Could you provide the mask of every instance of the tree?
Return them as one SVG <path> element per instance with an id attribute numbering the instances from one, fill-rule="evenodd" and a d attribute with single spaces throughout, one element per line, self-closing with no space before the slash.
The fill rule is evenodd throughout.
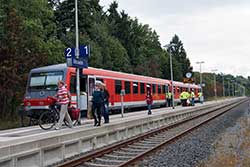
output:
<path id="1" fill-rule="evenodd" d="M 28 73 L 32 68 L 49 64 L 48 59 L 53 63 L 57 63 L 61 61 L 62 53 L 62 48 L 65 48 L 60 41 L 56 39 L 55 32 L 56 26 L 53 22 L 54 18 L 53 13 L 47 1 L 48 0 L 36 1 L 30 1 L 26 0 L 22 1 L 16 0 L 11 0 L 9 1 L 1 2 L 0 10 L 1 17 L 4 18 L 0 25 L 1 32 L 0 60 L 1 58 L 0 67 L 0 91 L 1 89 L 0 102 L 1 107 L 0 113 L 2 116 L 8 113 L 13 115 L 15 108 L 23 97 L 28 74 Z"/>
<path id="2" fill-rule="evenodd" d="M 192 68 L 190 63 L 190 61 L 187 57 L 187 55 L 182 42 L 177 35 L 174 35 L 174 36 L 170 42 L 170 44 L 175 44 L 172 48 L 172 54 L 173 56 L 179 64 L 179 68 L 181 71 L 180 75 L 176 76 L 179 80 L 184 77 L 187 72 L 192 72 Z"/>

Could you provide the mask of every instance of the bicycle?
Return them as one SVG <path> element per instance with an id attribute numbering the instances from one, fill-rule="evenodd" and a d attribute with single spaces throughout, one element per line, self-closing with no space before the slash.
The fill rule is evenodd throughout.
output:
<path id="1" fill-rule="evenodd" d="M 57 100 L 55 97 L 49 96 L 48 95 L 47 100 L 49 104 L 49 110 L 48 110 L 44 112 L 40 115 L 38 123 L 41 128 L 45 130 L 48 130 L 54 127 L 58 121 L 60 117 L 60 109 L 58 105 L 56 105 Z M 78 118 L 80 110 L 73 107 L 69 107 L 68 109 L 70 116 L 72 120 L 73 125 L 76 125 L 78 121 Z M 64 118 L 64 124 L 67 126 L 69 126 L 69 123 Z"/>

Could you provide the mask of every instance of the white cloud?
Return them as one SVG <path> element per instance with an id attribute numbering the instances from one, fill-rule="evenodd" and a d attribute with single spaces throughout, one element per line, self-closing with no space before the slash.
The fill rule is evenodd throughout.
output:
<path id="1" fill-rule="evenodd" d="M 230 74 L 237 75 L 250 76 L 250 66 L 248 61 L 250 58 L 250 25 L 249 21 L 250 15 L 250 3 L 246 0 L 240 0 L 236 1 L 230 0 L 202 0 L 198 1 L 190 0 L 178 0 L 174 1 L 166 0 L 157 0 L 153 1 L 139 0 L 135 1 L 129 0 L 118 0 L 119 9 L 124 9 L 130 16 L 138 18 L 140 22 L 150 25 L 159 35 L 162 46 L 170 41 L 174 34 L 178 35 L 184 44 L 184 46 L 195 70 L 199 70 L 198 65 L 194 62 L 202 60 L 206 62 L 203 65 L 203 69 L 208 72 L 215 68 L 220 72 Z M 111 0 L 101 0 L 101 4 L 106 6 L 112 2 Z"/>

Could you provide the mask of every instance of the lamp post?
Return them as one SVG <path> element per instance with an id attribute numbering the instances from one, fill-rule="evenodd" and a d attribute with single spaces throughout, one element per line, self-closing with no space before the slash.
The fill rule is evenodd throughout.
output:
<path id="1" fill-rule="evenodd" d="M 201 62 L 195 62 L 200 65 L 200 81 L 201 93 L 203 93 L 202 84 L 202 77 L 201 68 L 201 64 L 206 63 L 203 61 L 199 61 Z"/>
<path id="2" fill-rule="evenodd" d="M 231 78 L 226 78 L 228 81 L 228 96 L 230 96 L 230 81 L 229 83 L 230 79 Z"/>
<path id="3" fill-rule="evenodd" d="M 76 57 L 78 60 L 79 56 L 79 36 L 78 21 L 78 7 L 77 0 L 75 0 L 75 27 L 76 33 L 75 31 L 76 35 L 76 46 L 75 51 Z M 78 68 L 76 68 L 76 92 L 77 108 L 81 109 L 80 108 L 80 101 L 81 103 L 80 98 L 80 69 Z M 81 124 L 81 114 L 80 112 L 78 120 L 78 124 Z"/>
<path id="4" fill-rule="evenodd" d="M 167 52 L 169 49 L 170 61 L 170 66 L 171 80 L 171 86 L 172 100 L 172 108 L 174 109 L 175 108 L 174 103 L 174 98 L 173 83 L 173 75 L 172 60 L 172 47 L 176 46 L 176 44 L 175 44 L 171 43 L 173 44 L 168 44 L 162 47 L 166 48 Z"/>
<path id="5" fill-rule="evenodd" d="M 235 91 L 234 80 L 231 80 L 232 84 L 232 96 L 235 96 Z"/>
<path id="6" fill-rule="evenodd" d="M 223 90 L 223 97 L 225 97 L 225 92 L 224 79 L 224 74 L 222 72 L 222 78 Z"/>
<path id="7" fill-rule="evenodd" d="M 214 91 L 215 99 L 217 102 L 217 94 L 216 81 L 216 73 L 215 73 L 217 70 L 218 69 L 213 69 L 212 72 L 214 72 Z"/>
<path id="8" fill-rule="evenodd" d="M 245 96 L 245 86 L 243 86 L 243 96 Z"/>

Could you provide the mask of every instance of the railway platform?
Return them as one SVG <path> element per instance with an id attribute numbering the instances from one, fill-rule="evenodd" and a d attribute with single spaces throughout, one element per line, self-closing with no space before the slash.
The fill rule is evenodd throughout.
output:
<path id="1" fill-rule="evenodd" d="M 195 115 L 203 109 L 215 106 L 221 107 L 223 105 L 241 100 L 243 98 L 233 98 L 224 100 L 207 102 L 203 104 L 197 104 L 191 107 L 184 107 L 178 106 L 174 109 L 170 108 L 158 108 L 152 110 L 152 115 L 147 115 L 147 110 L 128 113 L 124 113 L 123 119 L 120 114 L 110 116 L 110 124 L 103 124 L 99 127 L 93 127 L 93 120 L 83 119 L 82 121 L 82 125 L 71 128 L 64 127 L 60 130 L 43 130 L 38 126 L 19 128 L 1 131 L 0 136 L 0 167 L 4 167 L 11 166 L 9 167 L 45 166 L 49 166 L 62 161 L 67 158 L 93 150 L 132 137 L 141 133 L 149 131 L 156 128 L 176 122 Z"/>

